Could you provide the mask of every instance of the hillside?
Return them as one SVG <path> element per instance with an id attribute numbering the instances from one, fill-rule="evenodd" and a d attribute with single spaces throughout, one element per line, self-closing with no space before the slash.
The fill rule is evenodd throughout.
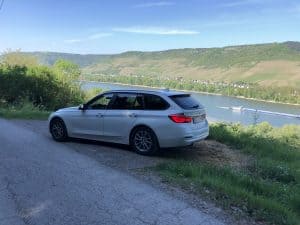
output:
<path id="1" fill-rule="evenodd" d="M 77 64 L 81 67 L 83 67 L 91 65 L 95 63 L 101 62 L 101 60 L 110 57 L 109 55 L 93 54 L 85 54 L 87 55 L 79 54 L 66 53 L 52 52 L 23 52 L 23 54 L 27 55 L 31 55 L 37 57 L 41 64 L 49 65 L 53 65 L 57 59 L 65 59 L 73 62 Z"/>
<path id="2" fill-rule="evenodd" d="M 162 76 L 172 78 L 179 77 L 204 80 L 234 82 L 243 81 L 265 85 L 288 86 L 300 86 L 300 42 L 287 42 L 283 43 L 278 43 L 251 45 L 231 46 L 220 48 L 210 48 L 180 49 L 151 52 L 128 52 L 112 55 L 83 55 L 59 53 L 44 53 L 40 52 L 34 53 L 29 53 L 35 55 L 44 63 L 51 65 L 58 58 L 64 58 L 79 64 L 85 74 L 124 75 Z"/>

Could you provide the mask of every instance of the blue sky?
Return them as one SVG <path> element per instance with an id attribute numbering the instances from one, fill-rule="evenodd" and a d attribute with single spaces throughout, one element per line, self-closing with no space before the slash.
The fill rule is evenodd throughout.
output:
<path id="1" fill-rule="evenodd" d="M 0 13 L 0 51 L 19 48 L 23 51 L 48 51 L 82 53 L 116 53 L 133 50 L 151 51 L 178 48 L 198 48 L 257 43 L 276 42 L 281 42 L 289 40 L 300 41 L 300 0 L 148 0 L 141 1 L 133 0 L 61 0 L 57 1 L 49 0 L 5 0 Z"/>

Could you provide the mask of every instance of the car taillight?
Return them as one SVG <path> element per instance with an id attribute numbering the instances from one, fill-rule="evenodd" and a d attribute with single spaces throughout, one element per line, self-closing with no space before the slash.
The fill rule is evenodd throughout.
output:
<path id="1" fill-rule="evenodd" d="M 173 122 L 178 123 L 191 123 L 192 121 L 192 117 L 189 117 L 182 114 L 171 114 L 173 115 L 169 115 L 169 117 Z"/>

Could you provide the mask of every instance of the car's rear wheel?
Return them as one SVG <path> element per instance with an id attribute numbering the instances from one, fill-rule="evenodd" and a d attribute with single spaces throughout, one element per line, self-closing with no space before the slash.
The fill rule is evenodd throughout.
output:
<path id="1" fill-rule="evenodd" d="M 143 127 L 139 127 L 134 130 L 131 136 L 131 145 L 137 153 L 144 155 L 152 155 L 156 153 L 159 149 L 158 142 L 155 134 L 154 133 L 150 128 L 142 126 Z"/>
<path id="2" fill-rule="evenodd" d="M 67 130 L 65 124 L 62 119 L 58 118 L 54 118 L 50 123 L 50 132 L 54 140 L 62 142 L 62 141 L 66 141 L 68 138 Z"/>

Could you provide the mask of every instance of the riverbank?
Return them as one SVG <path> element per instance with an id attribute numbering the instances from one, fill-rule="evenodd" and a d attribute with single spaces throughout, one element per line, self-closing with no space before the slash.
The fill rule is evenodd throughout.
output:
<path id="1" fill-rule="evenodd" d="M 243 99 L 253 101 L 265 102 L 267 103 L 280 104 L 294 106 L 300 106 L 300 104 L 294 103 L 277 102 L 277 101 L 266 100 L 253 98 L 249 98 L 242 96 L 237 96 L 225 95 L 217 93 L 205 92 L 190 90 L 172 88 L 172 90 L 195 93 L 202 94 L 217 96 L 226 96 L 239 99 Z M 112 84 L 126 86 L 131 86 L 135 87 L 148 88 L 158 89 L 162 90 L 167 88 L 161 87 L 157 87 L 142 85 L 130 84 L 126 83 L 114 82 L 96 81 L 82 80 L 80 82 L 102 83 L 108 84 Z"/>

